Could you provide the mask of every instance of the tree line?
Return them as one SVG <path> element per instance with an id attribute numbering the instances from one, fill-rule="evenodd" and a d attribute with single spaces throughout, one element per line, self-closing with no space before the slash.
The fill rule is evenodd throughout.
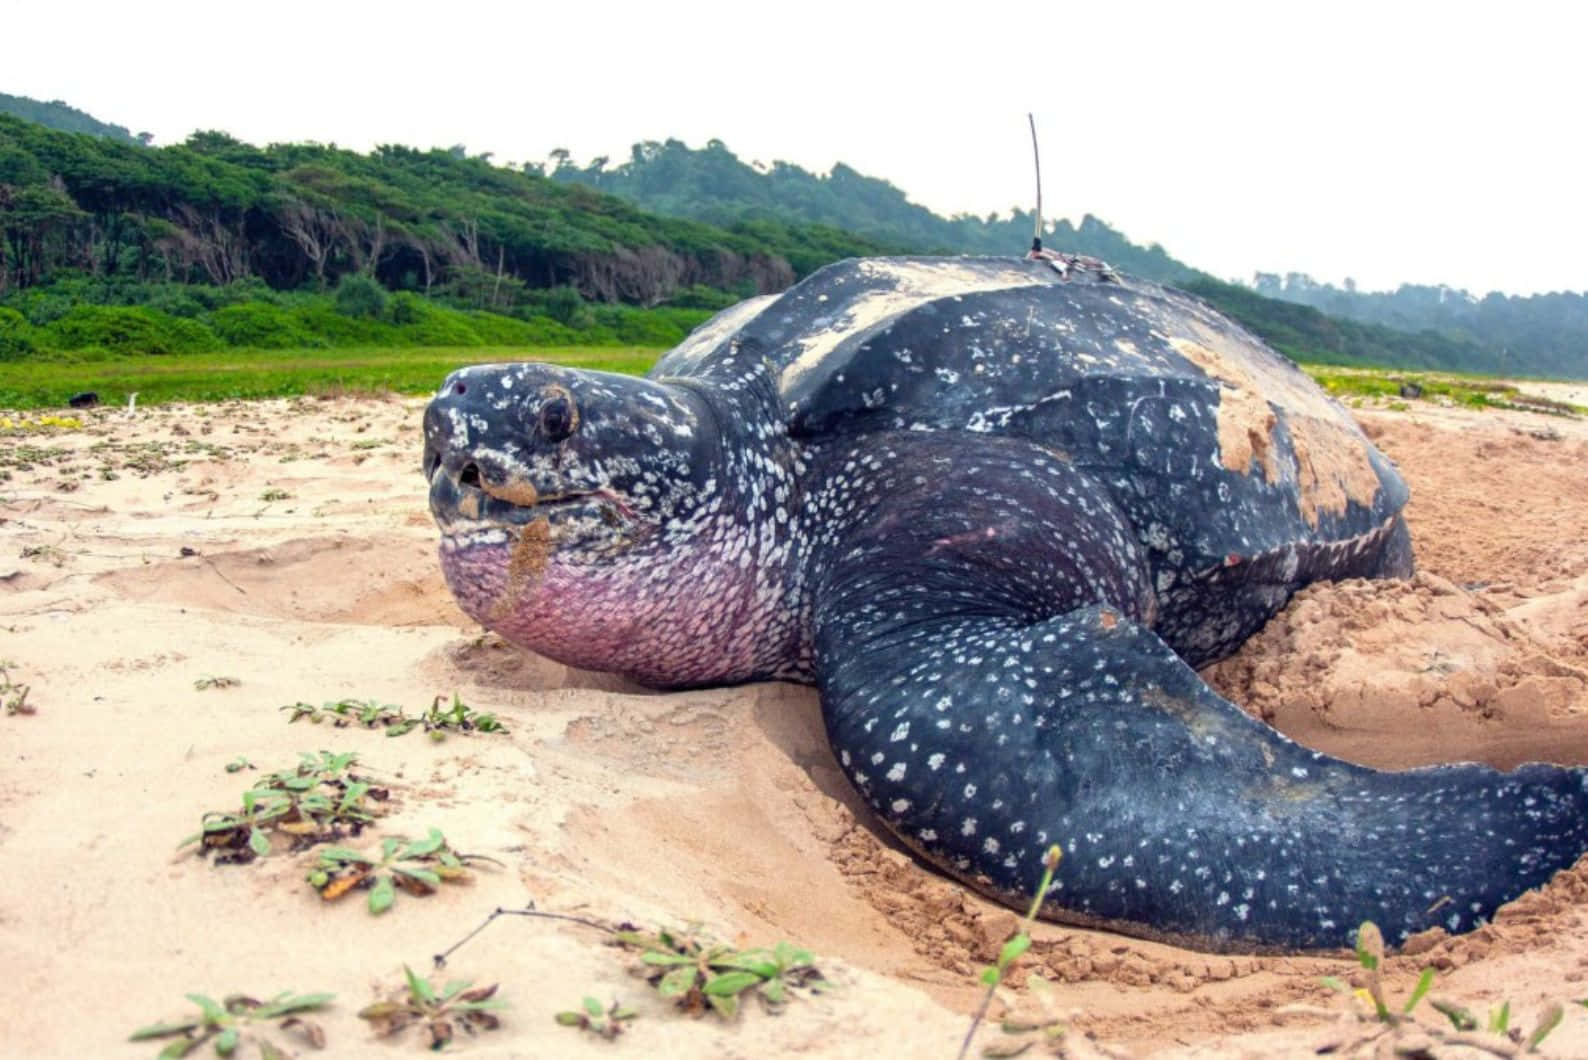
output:
<path id="1" fill-rule="evenodd" d="M 776 291 L 835 259 L 883 253 L 1019 253 L 1028 245 L 1035 219 L 1027 210 L 943 218 L 911 202 L 900 189 L 840 164 L 823 176 L 786 163 L 745 165 L 718 140 L 697 151 L 676 140 L 636 144 L 628 161 L 577 166 L 560 150 L 544 164 L 505 167 L 460 148 L 421 150 L 388 144 L 365 154 L 316 143 L 253 146 L 220 132 L 196 132 L 180 145 L 149 147 L 137 137 L 66 132 L 0 113 L 0 303 L 10 307 L 14 349 L 22 327 L 47 328 L 73 304 L 152 305 L 162 299 L 191 319 L 199 312 L 173 290 L 206 287 L 279 304 L 298 295 L 332 296 L 351 277 L 461 311 L 590 325 L 584 305 L 675 306 L 696 313 L 751 294 Z M 1297 360 L 1532 374 L 1587 375 L 1580 348 L 1588 323 L 1575 323 L 1537 341 L 1521 342 L 1529 307 L 1507 300 L 1489 317 L 1510 322 L 1483 329 L 1450 328 L 1428 318 L 1347 319 L 1331 306 L 1304 305 L 1215 279 L 1173 258 L 1161 246 L 1138 246 L 1095 217 L 1074 225 L 1061 219 L 1044 227 L 1046 245 L 1094 255 L 1127 272 L 1187 288 L 1239 321 Z M 40 104 L 42 118 L 79 125 L 94 120 L 61 104 Z M 298 323 L 277 319 L 277 343 L 303 331 Z M 202 300 L 228 310 L 237 298 L 213 293 Z M 37 348 L 59 348 L 51 333 L 33 332 Z M 1554 355 L 1570 339 L 1571 356 Z"/>
<path id="2" fill-rule="evenodd" d="M 1348 279 L 1342 287 L 1322 283 L 1305 274 L 1293 272 L 1285 275 L 1257 273 L 1253 288 L 1262 295 L 1310 306 L 1328 315 L 1415 334 L 1428 331 L 1472 342 L 1490 352 L 1499 372 L 1529 371 L 1578 377 L 1588 376 L 1588 293 L 1563 291 L 1526 296 L 1506 295 L 1495 291 L 1478 298 L 1467 291 L 1440 285 L 1402 285 L 1392 292 L 1364 292 Z"/>
<path id="3" fill-rule="evenodd" d="M 746 164 L 717 139 L 698 150 L 674 139 L 636 144 L 625 162 L 600 157 L 581 167 L 572 163 L 566 151 L 553 152 L 543 169 L 556 181 L 585 185 L 622 196 L 651 211 L 711 222 L 750 218 L 774 222 L 832 225 L 910 252 L 1016 254 L 1025 250 L 1036 227 L 1034 212 L 1015 207 L 1003 214 L 940 216 L 908 199 L 903 190 L 838 163 L 824 176 L 784 162 Z M 1555 344 L 1533 344 L 1523 356 L 1515 339 L 1525 326 L 1479 332 L 1449 328 L 1426 316 L 1408 320 L 1354 319 L 1327 306 L 1301 304 L 1286 293 L 1225 282 L 1175 259 L 1159 245 L 1140 246 L 1090 214 L 1078 226 L 1062 219 L 1043 225 L 1044 245 L 1095 256 L 1126 272 L 1188 290 L 1235 319 L 1291 358 L 1314 362 L 1465 371 L 1588 376 L 1588 362 L 1581 353 L 1588 340 L 1588 320 L 1572 324 Z"/>
<path id="4" fill-rule="evenodd" d="M 220 132 L 197 132 L 180 145 L 150 148 L 101 137 L 65 133 L 0 113 L 0 292 L 38 285 L 65 271 L 116 280 L 227 284 L 254 277 L 276 290 L 329 289 L 348 272 L 369 275 L 389 289 L 435 293 L 440 286 L 489 308 L 506 309 L 527 289 L 569 286 L 593 301 L 657 304 L 694 285 L 747 294 L 783 289 L 800 274 L 837 257 L 879 252 L 878 244 L 824 226 L 769 222 L 732 231 L 684 219 L 654 216 L 619 198 L 469 156 L 462 148 L 419 150 L 390 144 L 365 154 L 320 144 L 249 145 Z"/>
<path id="5" fill-rule="evenodd" d="M 887 181 L 865 175 L 840 162 L 823 176 L 787 162 L 745 164 L 721 140 L 711 140 L 702 149 L 691 149 L 680 140 L 635 143 L 628 160 L 614 165 L 609 158 L 596 158 L 583 167 L 571 163 L 567 150 L 555 150 L 542 169 L 556 181 L 585 185 L 620 196 L 658 213 L 728 226 L 749 218 L 831 226 L 911 253 L 1023 254 L 1036 230 L 1034 212 L 1014 207 L 1005 214 L 960 214 L 946 218 L 908 200 L 907 194 Z M 1160 245 L 1140 246 L 1090 214 L 1077 226 L 1064 219 L 1044 223 L 1044 245 L 1098 257 L 1120 270 L 1164 283 L 1183 283 L 1206 275 L 1170 256 Z"/>

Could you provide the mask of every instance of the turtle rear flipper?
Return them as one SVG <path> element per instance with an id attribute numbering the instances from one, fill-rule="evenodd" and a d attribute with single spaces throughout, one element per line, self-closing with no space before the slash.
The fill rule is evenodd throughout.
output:
<path id="1" fill-rule="evenodd" d="M 1029 902 L 1050 843 L 1064 854 L 1045 914 L 1218 950 L 1342 946 L 1365 918 L 1377 922 L 1392 945 L 1427 927 L 1468 930 L 1492 916 L 1497 906 L 1572 864 L 1588 845 L 1588 771 L 1529 764 L 1509 774 L 1467 763 L 1390 774 L 1347 763 L 1295 744 L 1217 695 L 1155 635 L 1118 608 L 1092 603 L 1047 620 L 1023 614 L 1016 591 L 990 592 L 999 572 L 1029 578 L 1034 559 L 1024 541 L 943 562 L 915 538 L 933 533 L 931 512 L 919 510 L 888 533 L 862 532 L 824 580 L 817 608 L 816 667 L 828 733 L 839 763 L 889 827 L 930 862 L 1020 908 Z M 974 595 L 953 588 L 963 575 L 980 588 Z"/>

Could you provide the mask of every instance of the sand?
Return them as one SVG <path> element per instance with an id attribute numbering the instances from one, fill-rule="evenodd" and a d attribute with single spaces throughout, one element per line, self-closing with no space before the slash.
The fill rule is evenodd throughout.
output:
<path id="1" fill-rule="evenodd" d="M 395 1055 L 421 1046 L 377 1042 L 354 1013 L 502 906 L 524 906 L 655 926 L 698 923 L 721 939 L 754 946 L 788 938 L 810 948 L 838 990 L 772 1016 L 752 1006 L 733 1025 L 676 1014 L 651 996 L 598 931 L 561 921 L 502 919 L 451 957 L 446 975 L 502 985 L 504 1027 L 457 1047 L 473 1056 L 953 1055 L 979 993 L 974 978 L 1015 920 L 894 850 L 856 801 L 827 752 L 813 692 L 775 684 L 661 695 L 524 654 L 473 627 L 454 607 L 439 575 L 418 462 L 418 401 L 345 399 L 90 412 L 81 427 L 0 435 L 0 653 L 37 713 L 0 716 L 0 949 L 10 982 L 0 1003 L 5 1053 L 20 1056 L 153 1056 L 158 1047 L 123 1043 L 133 1027 L 184 1013 L 183 995 L 334 991 L 338 1002 L 321 1016 L 333 1056 Z M 1454 759 L 1588 761 L 1588 423 L 1533 414 L 1449 409 L 1418 401 L 1409 411 L 1360 410 L 1362 423 L 1407 475 L 1422 572 L 1410 582 L 1313 586 L 1210 678 L 1225 693 L 1302 741 L 1385 768 Z M 1308 1053 L 1337 1035 L 1355 1005 L 1318 982 L 1353 969 L 1342 955 L 1216 957 L 1099 932 L 1042 924 L 1024 964 L 1053 980 L 1072 1055 L 1261 1056 Z M 370 917 L 360 895 L 327 905 L 303 882 L 312 854 L 282 854 L 242 866 L 216 866 L 176 848 L 207 810 L 233 809 L 253 773 L 224 771 L 239 755 L 269 771 L 316 750 L 352 751 L 394 794 L 376 835 L 441 828 L 458 849 L 499 859 L 467 883 Z M 1435 992 L 1482 1012 L 1506 999 L 1525 1026 L 1550 1002 L 1588 996 L 1588 868 L 1580 866 L 1469 937 L 1424 939 L 1388 965 L 1390 993 L 1402 996 L 1425 964 L 1441 969 Z M 280 706 L 358 696 L 418 709 L 452 693 L 505 721 L 509 734 L 427 737 L 288 723 Z M 554 1024 L 552 1015 L 588 994 L 633 1004 L 641 1013 L 615 1045 Z M 1572 1006 L 1548 1051 L 1588 1056 L 1588 1011 Z M 197 690 L 196 680 L 225 676 L 235 686 Z"/>

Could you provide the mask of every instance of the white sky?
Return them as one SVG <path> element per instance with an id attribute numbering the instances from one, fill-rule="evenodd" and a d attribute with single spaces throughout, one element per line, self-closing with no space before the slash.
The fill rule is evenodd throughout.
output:
<path id="1" fill-rule="evenodd" d="M 1521 293 L 1588 289 L 1588 181 L 1585 172 L 1588 6 L 1576 2 L 1300 3 L 932 2 L 907 4 L 786 0 L 781 4 L 559 0 L 354 3 L 332 0 L 101 3 L 0 0 L 0 91 L 65 102 L 170 144 L 197 128 L 221 128 L 250 143 L 312 139 L 362 150 L 383 142 L 492 151 L 498 163 L 541 159 L 561 145 L 579 162 L 604 153 L 621 160 L 638 139 L 722 140 L 746 161 L 785 159 L 822 173 L 836 160 L 893 183 L 938 212 L 1029 209 L 1032 182 L 1025 112 L 1035 111 L 1043 150 L 1046 213 L 1076 219 L 1091 211 L 1139 242 L 1160 242 L 1178 258 L 1227 278 L 1293 270 L 1379 289 L 1410 281 Z"/>

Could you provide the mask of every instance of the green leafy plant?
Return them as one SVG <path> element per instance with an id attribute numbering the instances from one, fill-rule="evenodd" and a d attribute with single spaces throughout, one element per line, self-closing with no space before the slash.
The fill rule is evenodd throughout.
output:
<path id="1" fill-rule="evenodd" d="M 371 276 L 358 273 L 350 273 L 342 276 L 335 293 L 336 311 L 347 317 L 380 318 L 387 308 L 388 295 L 384 287 Z"/>
<path id="2" fill-rule="evenodd" d="M 10 660 L 0 660 L 0 702 L 6 715 L 30 715 L 36 713 L 36 707 L 27 702 L 30 686 L 17 683 L 10 677 L 10 670 L 16 667 L 16 663 Z"/>
<path id="3" fill-rule="evenodd" d="M 690 1015 L 701 1016 L 709 1009 L 726 1019 L 736 1017 L 746 996 L 755 995 L 769 1011 L 777 1012 L 792 999 L 804 993 L 821 993 L 831 986 L 809 951 L 782 940 L 770 948 L 739 949 L 715 943 L 691 931 L 644 931 L 629 923 L 614 923 L 597 918 L 535 909 L 532 903 L 524 908 L 496 908 L 484 921 L 433 958 L 439 970 L 455 952 L 504 917 L 536 918 L 578 924 L 605 934 L 612 944 L 640 957 L 633 971 Z M 615 1001 L 605 1009 L 596 998 L 583 997 L 580 1009 L 556 1013 L 554 1019 L 561 1025 L 577 1027 L 611 1040 L 621 1033 L 621 1022 L 634 1018 L 635 1012 Z"/>
<path id="4" fill-rule="evenodd" d="M 1358 928 L 1355 957 L 1363 972 L 1363 986 L 1355 989 L 1337 977 L 1325 977 L 1322 983 L 1332 989 L 1355 997 L 1369 1007 L 1380 1028 L 1346 1048 L 1331 1047 L 1331 1051 L 1347 1053 L 1372 1041 L 1384 1033 L 1415 1022 L 1415 1010 L 1434 986 L 1436 974 L 1433 968 L 1425 968 L 1405 1001 L 1397 1009 L 1392 1007 L 1383 989 L 1381 973 L 1385 952 L 1383 934 L 1372 921 L 1366 921 Z M 1497 1048 L 1505 1050 L 1501 1055 L 1513 1055 L 1518 1044 L 1523 1052 L 1533 1052 L 1563 1019 L 1564 1009 L 1560 1003 L 1551 1004 L 1541 1015 L 1532 1032 L 1524 1036 L 1520 1028 L 1513 1027 L 1510 1001 L 1506 1001 L 1489 1012 L 1487 1020 L 1481 1021 L 1465 1007 L 1447 1000 L 1429 997 L 1429 1006 L 1449 1020 L 1452 1032 L 1420 1024 L 1418 1028 L 1437 1039 L 1483 1047 L 1492 1052 Z M 1462 1036 L 1485 1033 L 1494 1046 Z"/>
<path id="5" fill-rule="evenodd" d="M 641 974 L 665 998 L 674 999 L 680 1008 L 697 1016 L 709 1008 L 726 1019 L 738 1015 L 743 998 L 754 995 L 768 1008 L 776 1011 L 788 1002 L 794 991 L 807 988 L 818 992 L 828 984 L 809 951 L 780 940 L 774 947 L 739 950 L 688 935 L 663 930 L 653 934 L 619 928 L 613 936 L 620 945 L 640 952 Z"/>
<path id="6" fill-rule="evenodd" d="M 239 678 L 228 676 L 206 676 L 195 680 L 194 685 L 195 690 L 223 689 L 235 687 L 241 684 Z"/>
<path id="7" fill-rule="evenodd" d="M 325 1035 L 319 1025 L 304 1018 L 302 1014 L 322 1008 L 335 997 L 329 993 L 298 995 L 283 993 L 265 1002 L 243 995 L 230 995 L 220 1002 L 202 994 L 192 993 L 185 996 L 200 1009 L 197 1015 L 189 1019 L 151 1025 L 138 1029 L 129 1038 L 134 1042 L 172 1038 L 157 1056 L 162 1060 L 186 1056 L 212 1040 L 217 1055 L 233 1056 L 244 1042 L 253 1042 L 262 1060 L 284 1060 L 292 1054 L 262 1034 L 266 1025 L 278 1020 L 277 1030 L 292 1033 L 317 1050 L 325 1047 Z"/>
<path id="8" fill-rule="evenodd" d="M 274 502 L 287 500 L 291 498 L 291 493 L 283 489 L 273 487 L 268 488 L 261 492 L 259 500 L 266 502 Z"/>
<path id="9" fill-rule="evenodd" d="M 343 728 L 355 724 L 368 728 L 390 725 L 402 715 L 402 708 L 392 704 L 382 704 L 375 700 L 360 700 L 349 698 L 332 702 L 328 701 L 319 707 L 303 702 L 282 706 L 280 710 L 290 712 L 289 724 L 304 720 L 316 725 L 329 721 L 334 727 Z"/>
<path id="10" fill-rule="evenodd" d="M 281 711 L 290 711 L 289 724 L 305 719 L 313 724 L 321 724 L 328 721 L 335 727 L 342 728 L 355 724 L 370 728 L 387 725 L 402 715 L 402 708 L 392 704 L 382 704 L 375 700 L 360 700 L 349 698 L 332 702 L 328 701 L 319 707 L 303 702 L 282 706 Z"/>
<path id="11" fill-rule="evenodd" d="M 615 999 L 610 1006 L 604 1008 L 599 1000 L 589 996 L 584 996 L 579 1009 L 557 1012 L 554 1018 L 559 1025 L 576 1027 L 608 1040 L 614 1039 L 623 1032 L 625 1022 L 634 1019 L 636 1014 L 632 1009 L 621 1006 Z"/>
<path id="12" fill-rule="evenodd" d="M 1066 1026 L 1060 1015 L 1052 984 L 1035 971 L 1027 975 L 1026 990 L 1037 1003 L 1039 1015 L 1011 1014 L 1004 1017 L 998 1026 L 1005 1038 L 982 1049 L 982 1056 L 992 1058 L 1004 1058 L 1022 1055 L 1034 1045 L 1046 1046 L 1050 1051 L 1058 1046 L 1066 1031 Z"/>
<path id="13" fill-rule="evenodd" d="M 1377 1020 L 1387 1023 L 1397 1023 L 1401 1017 L 1409 1016 L 1433 984 L 1435 974 L 1432 968 L 1424 969 L 1417 985 L 1398 1013 L 1392 1012 L 1384 994 L 1380 970 L 1384 959 L 1385 945 L 1381 931 L 1372 921 L 1365 921 L 1358 929 L 1355 950 L 1356 959 L 1365 972 L 1365 983 L 1361 995 L 1373 1006 Z M 1334 989 L 1348 993 L 1354 993 L 1348 985 L 1333 977 L 1325 977 L 1324 983 Z"/>
<path id="14" fill-rule="evenodd" d="M 415 840 L 394 836 L 382 839 L 377 855 L 342 846 L 329 847 L 320 852 L 318 864 L 308 875 L 308 881 L 326 901 L 335 901 L 357 887 L 368 889 L 368 911 L 377 915 L 386 912 L 394 903 L 398 887 L 417 898 L 433 894 L 445 882 L 462 882 L 468 878 L 466 862 L 494 860 L 480 855 L 463 855 L 452 850 L 439 830 L 432 827 L 425 838 Z"/>
<path id="15" fill-rule="evenodd" d="M 477 712 L 463 703 L 458 694 L 454 692 L 449 706 L 443 706 L 444 696 L 436 695 L 429 710 L 422 716 L 421 723 L 433 740 L 442 740 L 449 731 L 459 732 L 506 733 L 506 729 L 494 714 Z"/>
<path id="16" fill-rule="evenodd" d="M 976 1031 L 984 1019 L 998 987 L 1014 962 L 1030 948 L 1031 940 L 1029 932 L 1048 892 L 1062 857 L 1062 849 L 1056 844 L 1049 847 L 1043 858 L 1043 872 L 1031 903 L 1015 934 L 1003 944 L 994 965 L 983 970 L 980 979 L 987 988 L 962 1042 L 958 1057 L 962 1060 L 968 1052 Z"/>
<path id="17" fill-rule="evenodd" d="M 378 804 L 388 800 L 390 791 L 351 771 L 357 757 L 354 753 L 333 754 L 322 750 L 317 754 L 303 754 L 297 767 L 267 774 L 241 795 L 241 809 L 234 812 L 211 811 L 202 815 L 200 832 L 183 839 L 179 848 L 197 842 L 200 856 L 214 852 L 216 863 L 245 863 L 273 853 L 275 835 L 285 836 L 292 852 L 360 833 L 376 817 Z"/>
<path id="18" fill-rule="evenodd" d="M 499 1028 L 501 1020 L 495 1013 L 508 1006 L 494 996 L 498 988 L 497 984 L 476 988 L 468 981 L 454 980 L 439 989 L 404 965 L 405 985 L 397 990 L 390 999 L 377 1001 L 359 1011 L 358 1016 L 369 1022 L 377 1036 L 389 1037 L 416 1023 L 422 1024 L 429 1039 L 429 1049 L 440 1050 L 452 1041 L 460 1028 L 471 1035 Z"/>
<path id="19" fill-rule="evenodd" d="M 462 702 L 455 691 L 449 705 L 442 706 L 447 697 L 440 695 L 434 697 L 431 707 L 420 715 L 410 715 L 398 705 L 349 698 L 325 703 L 320 708 L 304 702 L 283 706 L 281 710 L 290 712 L 289 724 L 304 719 L 314 724 L 328 723 L 339 728 L 357 725 L 366 728 L 384 728 L 388 737 L 402 736 L 416 729 L 423 729 L 437 742 L 452 732 L 507 733 L 506 728 L 494 714 L 475 711 Z"/>

